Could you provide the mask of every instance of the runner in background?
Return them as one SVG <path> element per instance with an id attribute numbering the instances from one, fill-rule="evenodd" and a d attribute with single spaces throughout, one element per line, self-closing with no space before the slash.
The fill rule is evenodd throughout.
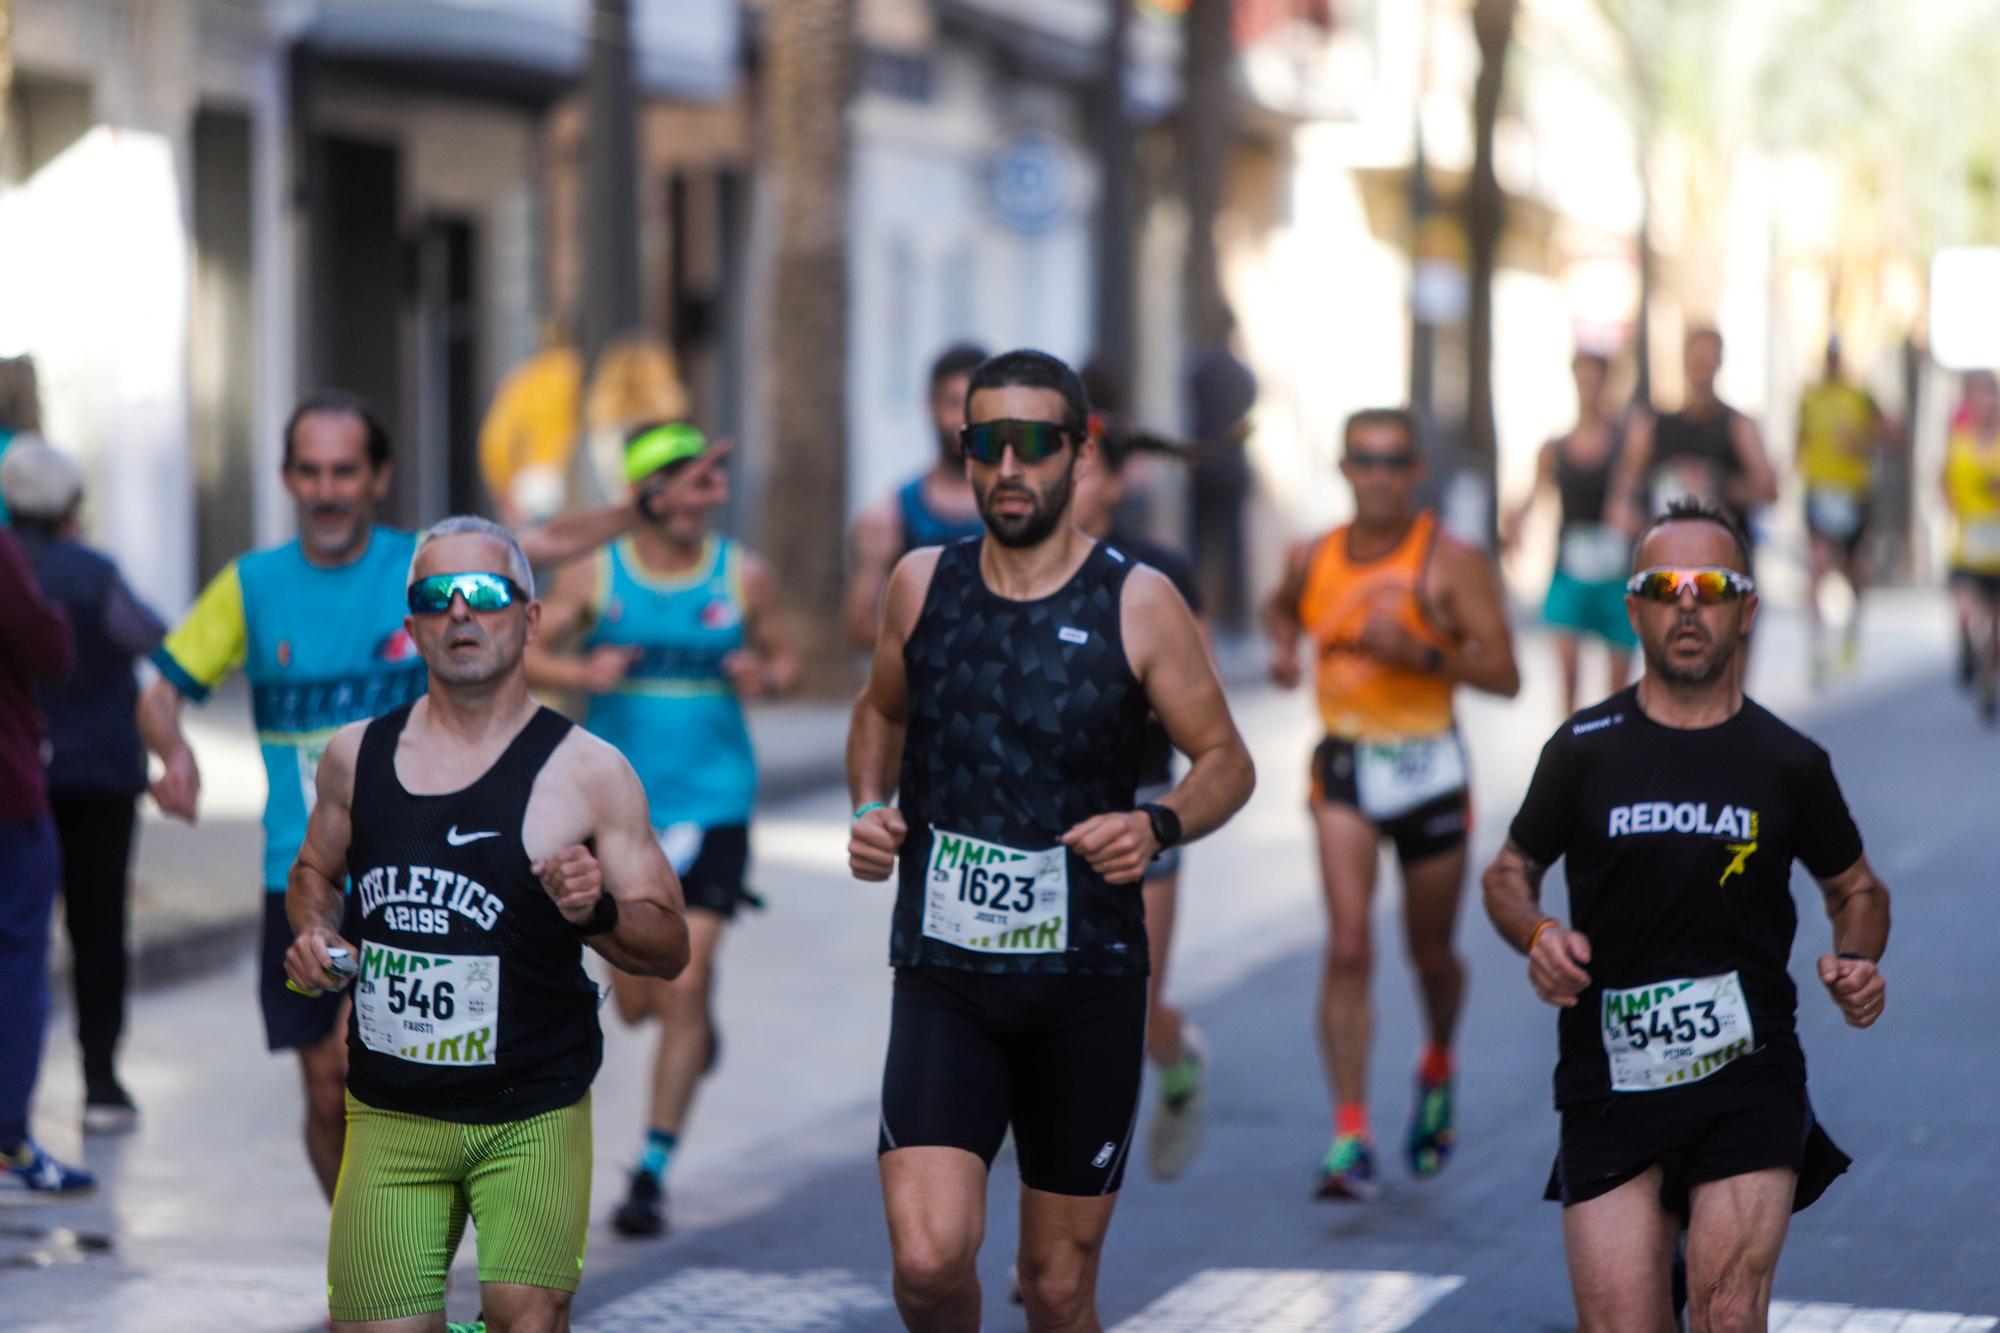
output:
<path id="1" fill-rule="evenodd" d="M 1862 558 L 1876 485 L 1878 459 L 1889 441 L 1885 420 L 1871 396 L 1842 377 L 1841 341 L 1833 336 L 1825 347 L 1824 378 L 1805 389 L 1798 408 L 1797 465 L 1804 487 L 1805 518 L 1810 550 L 1807 607 L 1811 646 L 1811 671 L 1815 686 L 1823 683 L 1829 671 L 1820 594 L 1824 583 L 1837 569 L 1847 578 L 1854 600 L 1842 640 L 1842 667 L 1851 670 L 1857 661 L 1862 600 L 1867 586 L 1866 561 Z"/>
<path id="2" fill-rule="evenodd" d="M 987 358 L 984 349 L 968 342 L 948 346 L 931 364 L 926 403 L 938 451 L 931 467 L 858 516 L 850 533 L 850 572 L 843 613 L 851 643 L 857 648 L 874 648 L 883 596 L 896 561 L 912 550 L 977 535 L 984 530 L 960 450 L 959 433 L 965 424 L 968 388 L 973 371 Z"/>
<path id="3" fill-rule="evenodd" d="M 796 685 L 802 664 L 781 616 L 771 572 L 757 556 L 712 530 L 712 515 L 729 498 L 726 474 L 713 469 L 626 537 L 558 574 L 541 618 L 541 641 L 555 643 L 581 633 L 577 654 L 559 655 L 532 644 L 525 659 L 531 684 L 589 695 L 585 727 L 627 754 L 645 789 L 655 837 L 680 877 L 688 910 L 692 960 L 673 982 L 614 971 L 611 987 L 625 1021 L 660 1020 L 644 1142 L 613 1226 L 627 1237 L 658 1236 L 668 1225 L 665 1179 L 684 1133 L 698 1084 L 719 1058 L 720 1042 L 712 1011 L 713 977 L 724 930 L 749 896 L 746 881 L 757 772 L 741 701 L 781 694 Z M 691 424 L 667 423 L 638 427 L 625 449 L 625 477 L 633 487 L 671 483 L 702 456 L 707 442 Z"/>
<path id="4" fill-rule="evenodd" d="M 1962 407 L 1950 427 L 1942 483 L 1945 500 L 1954 522 L 1950 583 L 1959 620 L 1961 643 L 1959 678 L 1968 687 L 1976 682 L 1981 716 L 1990 727 L 2000 720 L 2000 385 L 1991 371 L 1976 371 L 1965 377 Z"/>
<path id="5" fill-rule="evenodd" d="M 1567 434 L 1547 442 L 1538 456 L 1535 486 L 1506 517 L 1502 527 L 1503 550 L 1516 549 L 1524 522 L 1538 497 L 1553 492 L 1560 506 L 1557 556 L 1543 610 L 1543 622 L 1552 630 L 1562 673 L 1564 716 L 1575 710 L 1580 690 L 1580 657 L 1585 638 L 1601 642 L 1607 660 L 1608 694 L 1623 688 L 1629 677 L 1632 654 L 1638 645 L 1624 608 L 1624 581 L 1629 564 L 1630 537 L 1606 519 L 1610 490 L 1625 436 L 1625 424 L 1610 411 L 1605 388 L 1610 364 L 1601 352 L 1577 351 L 1571 364 L 1578 397 L 1578 421 Z"/>
<path id="6" fill-rule="evenodd" d="M 1426 1042 L 1416 1070 L 1416 1095 L 1405 1144 L 1406 1165 L 1419 1180 L 1436 1175 L 1448 1163 L 1455 1143 L 1454 1039 L 1466 978 L 1453 940 L 1465 876 L 1470 811 L 1468 761 L 1455 725 L 1453 697 L 1458 684 L 1510 698 L 1520 686 L 1498 573 L 1485 555 L 1442 532 L 1436 513 L 1416 508 L 1414 496 L 1424 470 L 1412 415 L 1401 409 L 1370 409 L 1348 418 L 1341 471 L 1355 492 L 1354 521 L 1293 548 L 1265 612 L 1273 681 L 1289 690 L 1304 679 L 1299 649 L 1309 642 L 1314 654 L 1318 707 L 1327 735 L 1313 753 L 1311 808 L 1329 917 L 1328 943 L 1317 1006 L 1321 1050 L 1335 1104 L 1332 1143 L 1317 1171 L 1316 1194 L 1321 1199 L 1369 1200 L 1378 1188 L 1367 1096 L 1372 1035 L 1373 899 L 1381 842 L 1391 840 L 1403 872 L 1405 933 L 1424 1011 Z"/>
<path id="7" fill-rule="evenodd" d="M 1147 868 L 1143 888 L 1150 961 L 1146 1055 L 1159 1074 L 1159 1098 L 1148 1124 L 1146 1149 L 1149 1170 L 1156 1179 L 1170 1182 L 1183 1174 L 1200 1148 L 1205 1122 L 1208 1049 L 1202 1034 L 1164 995 L 1177 909 L 1177 888 L 1183 860 L 1182 848 L 1163 850 Z M 1194 614 L 1205 643 L 1209 638 L 1191 565 L 1181 554 L 1119 529 L 1118 512 L 1126 493 L 1129 463 L 1144 441 L 1125 418 L 1102 410 L 1093 421 L 1097 453 L 1078 462 L 1072 506 L 1076 527 L 1167 576 Z M 1156 715 L 1148 722 L 1137 802 L 1155 802 L 1172 789 L 1175 751 Z M 1095 405 L 1114 399 L 1099 396 L 1097 378 L 1087 366 L 1082 377 Z"/>

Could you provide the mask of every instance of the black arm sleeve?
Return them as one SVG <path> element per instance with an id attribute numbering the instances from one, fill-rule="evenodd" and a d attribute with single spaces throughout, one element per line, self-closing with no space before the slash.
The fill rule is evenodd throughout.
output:
<path id="1" fill-rule="evenodd" d="M 1863 841 L 1842 794 L 1827 753 L 1815 745 L 1800 795 L 1795 856 L 1816 879 L 1827 880 L 1853 867 L 1864 853 Z"/>
<path id="2" fill-rule="evenodd" d="M 1573 840 L 1575 803 L 1572 790 L 1568 724 L 1564 725 L 1544 746 L 1524 801 L 1510 828 L 1510 837 L 1518 848 L 1544 867 L 1552 864 L 1568 850 Z"/>

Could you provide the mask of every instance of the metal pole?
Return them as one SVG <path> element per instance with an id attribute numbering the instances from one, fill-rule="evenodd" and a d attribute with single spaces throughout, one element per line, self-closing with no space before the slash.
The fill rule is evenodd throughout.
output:
<path id="1" fill-rule="evenodd" d="M 1134 354 L 1133 208 L 1131 178 L 1132 133 L 1125 107 L 1125 58 L 1132 0 L 1105 0 L 1111 6 L 1095 100 L 1100 195 L 1097 219 L 1095 314 L 1097 353 L 1109 363 L 1121 383 L 1131 385 Z"/>
<path id="2" fill-rule="evenodd" d="M 638 240 L 636 109 L 633 74 L 629 0 L 594 0 L 587 71 L 588 133 L 586 145 L 585 268 L 583 308 L 579 331 L 583 353 L 593 361 L 608 339 L 637 325 L 640 318 Z"/>

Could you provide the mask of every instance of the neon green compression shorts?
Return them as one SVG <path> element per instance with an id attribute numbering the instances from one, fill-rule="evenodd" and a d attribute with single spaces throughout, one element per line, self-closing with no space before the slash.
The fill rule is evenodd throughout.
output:
<path id="1" fill-rule="evenodd" d="M 492 1124 L 466 1124 L 374 1108 L 347 1094 L 345 1152 L 333 1203 L 328 1252 L 328 1313 L 337 1322 L 400 1319 L 444 1309 L 448 1272 L 469 1215 L 476 1226 L 480 1282 L 517 1284 L 574 1292 L 580 1280 L 587 1238 L 592 1160 L 591 1098 L 524 1120 Z"/>

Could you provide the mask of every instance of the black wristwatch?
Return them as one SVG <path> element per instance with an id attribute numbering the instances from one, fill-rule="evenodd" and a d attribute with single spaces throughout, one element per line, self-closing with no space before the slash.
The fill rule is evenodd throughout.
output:
<path id="1" fill-rule="evenodd" d="M 573 929 L 581 936 L 591 936 L 610 932 L 616 928 L 619 914 L 616 898 L 607 892 L 600 892 L 591 918 L 585 923 L 571 923 Z"/>
<path id="2" fill-rule="evenodd" d="M 1163 805 L 1149 802 L 1140 804 L 1136 809 L 1148 817 L 1159 850 L 1156 855 L 1178 845 L 1182 839 L 1182 826 L 1178 813 Z"/>

